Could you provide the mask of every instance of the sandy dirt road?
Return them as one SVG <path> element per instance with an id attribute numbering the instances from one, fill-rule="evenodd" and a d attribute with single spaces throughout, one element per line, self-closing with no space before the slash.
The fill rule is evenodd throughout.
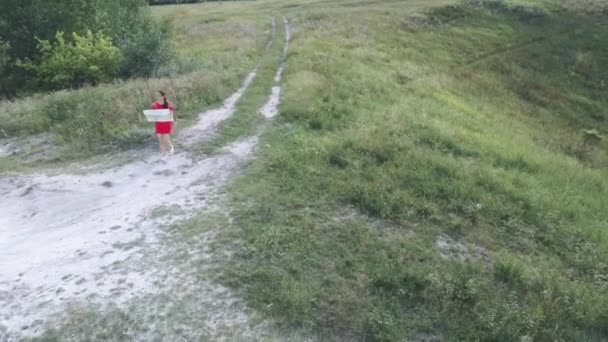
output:
<path id="1" fill-rule="evenodd" d="M 13 341 L 22 336 L 36 336 L 51 324 L 62 322 L 67 308 L 77 305 L 92 305 L 101 309 L 110 306 L 141 312 L 135 315 L 138 329 L 132 337 L 137 340 L 160 339 L 185 340 L 203 337 L 218 338 L 227 330 L 239 329 L 239 335 L 254 337 L 260 335 L 261 324 L 251 324 L 244 305 L 230 290 L 187 271 L 189 264 L 211 262 L 213 250 L 207 247 L 214 239 L 214 231 L 199 237 L 196 250 L 184 245 L 170 246 L 162 241 L 163 227 L 217 209 L 222 190 L 256 148 L 258 138 L 245 137 L 230 145 L 214 156 L 198 157 L 184 151 L 163 160 L 153 153 L 138 160 L 116 167 L 84 174 L 55 174 L 51 171 L 22 176 L 0 177 L 0 340 Z M 199 144 L 214 135 L 219 124 L 232 115 L 239 100 L 256 76 L 257 66 L 243 81 L 242 86 L 219 107 L 201 114 L 198 123 L 182 131 L 178 139 L 189 145 Z M 259 111 L 268 118 L 276 116 L 280 93 L 280 84 L 287 48 L 285 43 L 283 61 L 278 69 L 268 101 Z M 181 323 L 166 323 L 166 317 L 172 313 L 183 318 Z M 173 255 L 186 253 L 186 260 L 176 264 Z M 266 50 L 275 39 L 275 25 L 273 19 L 273 33 Z M 289 26 L 285 18 L 286 43 L 289 39 Z"/>

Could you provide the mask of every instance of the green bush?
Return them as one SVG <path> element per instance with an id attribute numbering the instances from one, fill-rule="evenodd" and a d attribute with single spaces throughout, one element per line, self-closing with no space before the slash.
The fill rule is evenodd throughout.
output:
<path id="1" fill-rule="evenodd" d="M 33 82 L 37 88 L 50 89 L 58 89 L 82 86 L 89 83 L 94 84 L 110 81 L 115 74 L 121 62 L 121 51 L 114 46 L 110 38 L 100 32 L 94 33 L 88 31 L 82 36 L 76 33 L 72 33 L 72 41 L 66 41 L 63 32 L 58 32 L 55 37 L 55 41 L 39 40 L 38 48 L 41 56 L 38 62 L 29 61 L 19 65 L 32 72 L 34 77 Z"/>
<path id="2" fill-rule="evenodd" d="M 4 75 L 5 70 L 9 63 L 10 62 L 10 58 L 8 54 L 8 50 L 10 49 L 10 45 L 0 40 L 0 75 Z"/>
<path id="3" fill-rule="evenodd" d="M 511 258 L 507 257 L 503 257 L 495 262 L 494 267 L 494 275 L 496 279 L 506 284 L 515 285 L 521 285 L 524 281 L 524 277 L 525 271 L 524 266 Z"/>
<path id="4" fill-rule="evenodd" d="M 44 58 L 40 46 L 40 41 L 54 41 L 57 32 L 65 32 L 69 37 L 73 32 L 85 37 L 88 30 L 95 32 L 103 32 L 123 54 L 118 71 L 114 76 L 129 77 L 147 77 L 155 74 L 160 67 L 168 62 L 172 55 L 171 37 L 172 33 L 170 22 L 158 22 L 153 18 L 145 0 L 58 0 L 54 1 L 34 0 L 2 0 L 0 4 L 0 40 L 9 43 L 11 47 L 7 52 L 11 62 L 0 84 L 3 95 L 8 97 L 17 96 L 24 92 L 26 85 L 30 86 L 29 91 L 37 91 L 42 89 L 32 88 L 31 78 L 39 75 L 32 75 L 33 70 L 17 67 L 15 61 L 40 61 Z M 53 81 L 52 88 L 72 86 L 71 82 L 67 82 L 59 76 L 57 82 Z M 94 83 L 99 81 L 94 78 L 75 83 Z M 45 86 L 42 90 L 49 88 Z"/>
<path id="5" fill-rule="evenodd" d="M 9 76 L 9 72 L 12 65 L 12 62 L 9 53 L 10 48 L 10 44 L 1 40 L 0 41 L 0 96 L 7 93 L 11 87 L 11 80 Z"/>
<path id="6" fill-rule="evenodd" d="M 174 55 L 172 43 L 173 30 L 171 22 L 167 20 L 163 21 L 160 25 L 154 21 L 149 20 L 145 17 L 140 17 L 136 20 L 140 22 L 131 30 L 118 39 L 117 43 L 121 50 L 124 57 L 119 70 L 119 74 L 124 77 L 144 77 L 157 74 L 160 67 L 167 64 Z"/>

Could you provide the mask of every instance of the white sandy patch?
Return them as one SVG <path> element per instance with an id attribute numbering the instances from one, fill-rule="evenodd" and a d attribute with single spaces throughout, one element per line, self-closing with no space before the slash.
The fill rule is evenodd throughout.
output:
<path id="1" fill-rule="evenodd" d="M 278 106 L 280 98 L 281 88 L 280 86 L 273 86 L 271 94 L 269 98 L 260 111 L 266 118 L 272 118 L 278 114 Z"/>
<path id="2" fill-rule="evenodd" d="M 176 155 L 164 162 L 159 162 L 151 158 L 106 171 L 82 176 L 67 175 L 51 176 L 39 175 L 7 181 L 14 186 L 7 191 L 4 181 L 0 219 L 0 320 L 12 331 L 26 330 L 36 333 L 37 326 L 29 327 L 35 322 L 40 323 L 67 302 L 85 299 L 103 298 L 118 302 L 124 302 L 136 295 L 153 292 L 151 274 L 136 272 L 113 274 L 112 267 L 125 260 L 144 245 L 155 243 L 156 232 L 153 221 L 146 221 L 156 207 L 171 206 L 178 217 L 187 217 L 193 212 L 207 206 L 206 198 L 224 185 L 241 160 L 247 157 L 255 144 L 255 140 L 247 140 L 233 145 L 223 155 L 196 161 L 184 155 Z"/>
<path id="3" fill-rule="evenodd" d="M 491 260 L 491 257 L 489 253 L 485 248 L 472 244 L 457 240 L 445 234 L 440 234 L 435 241 L 435 246 L 440 256 L 444 259 L 454 259 L 462 261 L 477 260 L 481 260 L 489 264 Z"/>

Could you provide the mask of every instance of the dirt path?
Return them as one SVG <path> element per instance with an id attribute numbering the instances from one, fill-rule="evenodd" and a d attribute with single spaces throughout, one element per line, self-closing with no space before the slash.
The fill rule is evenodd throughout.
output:
<path id="1" fill-rule="evenodd" d="M 163 340 L 197 340 L 202 337 L 217 339 L 228 331 L 238 331 L 238 335 L 253 338 L 262 334 L 263 324 L 252 324 L 242 302 L 227 289 L 201 277 L 189 265 L 208 262 L 217 251 L 210 248 L 215 235 L 213 231 L 198 237 L 195 251 L 180 243 L 168 243 L 163 239 L 170 225 L 216 209 L 223 188 L 256 147 L 256 136 L 240 140 L 228 146 L 219 155 L 200 159 L 187 153 L 178 153 L 164 162 L 154 155 L 122 166 L 83 175 L 62 174 L 58 175 L 37 174 L 25 176 L 0 178 L 0 331 L 0 341 L 39 334 L 47 326 L 64 320 L 68 307 L 91 305 L 102 311 L 112 307 L 129 312 L 129 319 L 135 328 L 129 328 L 132 339 L 141 340 L 159 337 Z M 218 108 L 202 113 L 197 124 L 183 131 L 180 139 L 188 146 L 212 136 L 218 124 L 232 115 L 239 100 L 256 76 L 257 65 L 237 91 Z M 277 72 L 276 85 L 261 112 L 270 117 L 277 113 L 283 62 Z M 266 51 L 275 38 L 273 18 L 273 34 Z M 285 18 L 286 38 L 289 28 Z"/>
<path id="2" fill-rule="evenodd" d="M 278 114 L 278 106 L 280 99 L 281 88 L 280 85 L 285 66 L 285 64 L 289 46 L 289 42 L 291 38 L 291 34 L 288 22 L 286 18 L 284 18 L 285 42 L 283 53 L 280 65 L 276 73 L 274 78 L 275 84 L 272 88 L 271 93 L 268 100 L 265 104 L 260 111 L 266 118 L 272 118 Z"/>

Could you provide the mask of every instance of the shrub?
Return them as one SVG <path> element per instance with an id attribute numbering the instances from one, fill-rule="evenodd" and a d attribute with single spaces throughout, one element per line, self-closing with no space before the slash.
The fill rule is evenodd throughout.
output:
<path id="1" fill-rule="evenodd" d="M 118 39 L 117 43 L 121 50 L 124 57 L 119 70 L 120 75 L 124 77 L 144 77 L 156 74 L 161 66 L 167 64 L 174 55 L 172 43 L 172 25 L 170 21 L 166 20 L 159 25 L 156 22 L 145 17 L 140 17 L 138 25 Z"/>
<path id="2" fill-rule="evenodd" d="M 511 258 L 504 256 L 495 262 L 494 267 L 494 275 L 496 279 L 506 284 L 515 285 L 521 285 L 524 281 L 524 272 L 525 274 L 524 266 Z"/>
<path id="3" fill-rule="evenodd" d="M 30 61 L 19 65 L 32 72 L 34 77 L 33 82 L 37 87 L 47 89 L 54 89 L 78 87 L 88 83 L 95 84 L 108 81 L 114 76 L 120 64 L 121 58 L 120 50 L 114 46 L 110 38 L 100 32 L 94 33 L 88 31 L 82 36 L 76 33 L 72 33 L 72 42 L 65 40 L 63 32 L 57 32 L 54 43 L 47 40 L 39 40 L 38 48 L 41 56 L 39 62 L 35 63 Z"/>
<path id="4" fill-rule="evenodd" d="M 9 93 L 10 89 L 12 86 L 12 78 L 10 74 L 10 70 L 13 64 L 11 58 L 9 54 L 10 48 L 10 44 L 1 40 L 0 41 L 0 96 Z"/>
<path id="5" fill-rule="evenodd" d="M 6 72 L 10 62 L 10 57 L 8 53 L 10 48 L 10 45 L 0 40 L 0 77 L 2 77 L 3 78 L 6 74 Z"/>
<path id="6" fill-rule="evenodd" d="M 4 75 L 5 69 L 8 65 L 10 61 L 10 56 L 9 58 L 8 52 L 10 48 L 10 45 L 0 40 L 0 75 Z"/>
<path id="7" fill-rule="evenodd" d="M 65 32 L 69 36 L 74 32 L 82 36 L 87 36 L 87 30 L 104 33 L 122 53 L 121 63 L 115 76 L 130 77 L 146 77 L 155 74 L 158 69 L 172 57 L 170 21 L 160 23 L 153 18 L 145 0 L 57 0 L 53 1 L 37 0 L 1 0 L 0 5 L 0 40 L 12 44 L 8 54 L 11 61 L 41 61 L 43 57 L 40 48 L 41 41 L 55 41 L 57 32 Z M 27 84 L 31 87 L 32 83 L 27 81 L 34 76 L 25 68 L 21 68 L 12 63 L 0 83 L 1 89 L 5 96 L 19 95 Z M 64 87 L 65 81 L 59 81 L 50 88 Z M 96 83 L 97 78 L 75 83 Z M 30 91 L 36 91 L 40 89 L 34 88 Z"/>

